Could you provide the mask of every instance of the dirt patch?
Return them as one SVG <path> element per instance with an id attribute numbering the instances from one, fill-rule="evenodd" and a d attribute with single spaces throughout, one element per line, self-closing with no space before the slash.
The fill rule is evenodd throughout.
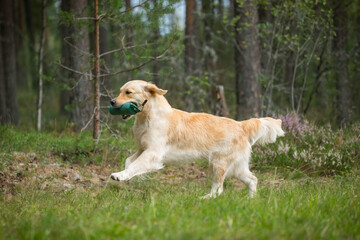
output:
<path id="1" fill-rule="evenodd" d="M 104 185 L 111 172 L 110 166 L 105 167 L 97 165 L 81 165 L 58 162 L 52 162 L 44 163 L 35 153 L 22 153 L 16 152 L 12 154 L 12 161 L 9 161 L 3 164 L 0 174 L 0 181 L 1 191 L 5 193 L 11 193 L 18 186 L 34 184 L 42 189 L 45 189 L 49 187 L 53 187 L 63 189 L 100 187 Z"/>
<path id="2" fill-rule="evenodd" d="M 196 165 L 195 163 L 190 163 L 192 164 L 182 165 L 173 165 L 167 166 L 163 169 L 157 172 L 156 177 L 161 180 L 159 181 L 170 183 L 179 183 L 185 179 L 190 180 L 205 181 L 208 174 L 208 169 L 204 167 Z"/>
<path id="3" fill-rule="evenodd" d="M 124 167 L 116 168 L 113 166 L 102 166 L 94 164 L 86 165 L 72 164 L 54 159 L 52 160 L 47 159 L 45 160 L 33 153 L 29 153 L 13 152 L 8 158 L 12 160 L 6 160 L 6 164 L 3 164 L 0 173 L 0 180 L 1 192 L 14 195 L 17 188 L 27 186 L 35 186 L 43 190 L 50 189 L 54 189 L 60 191 L 74 189 L 87 189 L 104 187 L 109 180 L 109 177 L 112 172 L 120 171 Z M 194 163 L 184 165 L 170 165 L 151 176 L 163 183 L 176 184 L 185 181 L 206 181 L 208 173 L 207 167 L 198 165 Z"/>

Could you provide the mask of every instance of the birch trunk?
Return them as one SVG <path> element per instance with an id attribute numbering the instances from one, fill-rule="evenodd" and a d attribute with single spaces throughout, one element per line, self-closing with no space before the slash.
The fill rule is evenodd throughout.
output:
<path id="1" fill-rule="evenodd" d="M 42 15 L 43 13 L 42 20 L 41 40 L 40 44 L 38 62 L 38 86 L 37 107 L 37 122 L 36 127 L 37 131 L 40 131 L 42 126 L 42 121 L 41 123 L 42 116 L 42 112 L 43 92 L 43 77 L 42 79 L 43 71 L 43 60 L 44 52 L 45 38 L 46 18 L 46 10 L 47 0 L 43 0 L 42 3 Z"/>

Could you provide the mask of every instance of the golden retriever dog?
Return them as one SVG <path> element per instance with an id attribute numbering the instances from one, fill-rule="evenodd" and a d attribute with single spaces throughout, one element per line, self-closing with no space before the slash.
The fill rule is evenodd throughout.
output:
<path id="1" fill-rule="evenodd" d="M 223 191 L 224 178 L 233 176 L 239 179 L 248 186 L 249 196 L 253 197 L 256 191 L 257 179 L 249 170 L 249 163 L 252 145 L 271 143 L 275 142 L 277 137 L 284 135 L 281 125 L 281 120 L 270 118 L 254 118 L 240 122 L 227 118 L 204 113 L 190 113 L 172 108 L 164 96 L 168 92 L 151 83 L 139 80 L 134 80 L 126 83 L 120 90 L 120 95 L 111 101 L 111 105 L 115 108 L 121 107 L 124 103 L 131 102 L 137 105 L 142 111 L 136 114 L 133 132 L 138 150 L 135 154 L 126 159 L 125 170 L 111 174 L 112 179 L 120 181 L 128 180 L 135 176 L 163 168 L 165 163 L 179 161 L 206 159 L 209 161 L 212 181 L 211 191 L 203 198 L 218 197 Z M 123 119 L 131 119 L 131 115 L 122 115 Z"/>

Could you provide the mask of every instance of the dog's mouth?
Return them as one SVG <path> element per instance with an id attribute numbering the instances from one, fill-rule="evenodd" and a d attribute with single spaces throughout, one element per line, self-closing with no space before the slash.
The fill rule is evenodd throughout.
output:
<path id="1" fill-rule="evenodd" d="M 123 120 L 128 120 L 135 115 L 129 115 L 123 114 L 125 115 L 121 115 L 121 116 Z M 140 105 L 138 103 L 134 101 L 130 101 L 130 103 L 131 103 L 138 107 Z M 119 107 L 114 107 L 117 108 L 121 108 L 121 106 Z"/>
<path id="2" fill-rule="evenodd" d="M 128 120 L 132 117 L 134 116 L 132 115 L 122 115 L 122 119 L 124 120 Z M 138 107 L 138 103 L 134 101 L 129 102 L 132 103 Z"/>
<path id="3" fill-rule="evenodd" d="M 125 120 L 127 120 L 131 118 L 133 116 L 131 115 L 122 115 L 122 119 Z"/>
<path id="4" fill-rule="evenodd" d="M 138 103 L 134 101 L 130 101 L 130 103 L 132 103 L 138 107 L 139 107 Z"/>

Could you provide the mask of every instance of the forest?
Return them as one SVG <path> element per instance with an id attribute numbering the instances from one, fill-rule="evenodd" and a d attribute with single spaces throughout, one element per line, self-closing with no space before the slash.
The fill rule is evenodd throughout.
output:
<path id="1" fill-rule="evenodd" d="M 360 239 L 360 204 L 357 199 L 360 188 L 360 79 L 360 0 L 354 0 L 51 0 L 1 0 L 0 18 L 0 236 L 4 239 L 133 239 L 244 239 Z M 190 112 L 204 112 L 241 121 L 256 117 L 274 117 L 282 120 L 285 136 L 273 144 L 253 147 L 251 168 L 259 178 L 258 196 L 253 199 L 246 197 L 245 185 L 234 179 L 226 180 L 224 194 L 217 199 L 206 201 L 198 200 L 210 185 L 208 163 L 190 162 L 184 166 L 172 165 L 166 169 L 121 183 L 110 181 L 110 173 L 124 168 L 125 159 L 137 150 L 131 128 L 134 123 L 109 114 L 110 101 L 119 95 L 119 90 L 126 82 L 136 79 L 151 82 L 168 91 L 165 96 L 172 107 Z"/>
<path id="2" fill-rule="evenodd" d="M 292 112 L 323 124 L 330 122 L 339 126 L 353 121 L 359 117 L 359 106 L 358 95 L 360 82 L 357 69 L 359 65 L 358 43 L 359 5 L 357 1 L 257 1 L 164 1 L 160 0 L 142 1 L 100 1 L 97 14 L 98 32 L 94 27 L 94 6 L 92 1 L 10 1 L 4 1 L 1 14 L 1 85 L 0 114 L 2 123 L 40 129 L 53 129 L 55 121 L 62 126 L 72 123 L 75 130 L 90 129 L 93 123 L 89 123 L 96 108 L 102 109 L 96 121 L 109 123 L 106 111 L 110 100 L 118 94 L 120 86 L 131 79 L 141 79 L 152 82 L 169 91 L 167 98 L 174 107 L 191 111 L 216 113 L 240 120 L 252 117 Z M 222 85 L 226 102 L 225 109 L 216 110 L 216 88 Z M 94 106 L 95 95 L 101 99 L 99 105 Z M 99 72 L 94 72 L 97 59 Z"/>

